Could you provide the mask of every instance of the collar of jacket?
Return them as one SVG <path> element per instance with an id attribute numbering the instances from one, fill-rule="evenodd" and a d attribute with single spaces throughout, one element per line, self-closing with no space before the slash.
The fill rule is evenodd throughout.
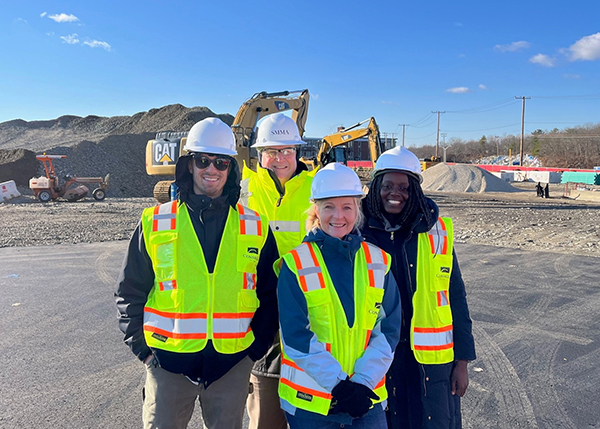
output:
<path id="1" fill-rule="evenodd" d="M 205 195 L 199 195 L 188 193 L 187 197 L 185 200 L 186 203 L 191 210 L 195 212 L 200 212 L 210 207 L 216 210 L 228 210 L 228 196 L 222 195 L 214 199 L 211 198 Z"/>
<path id="2" fill-rule="evenodd" d="M 414 219 L 409 230 L 418 233 L 426 232 L 430 230 L 436 222 L 439 215 L 439 209 L 436 203 L 428 197 L 427 202 L 429 206 L 429 210 L 433 212 L 432 223 L 428 224 L 424 218 L 422 213 L 419 213 Z M 401 229 L 399 226 L 390 227 L 389 222 L 386 226 L 378 219 L 371 215 L 368 210 L 366 203 L 363 203 L 363 209 L 368 227 L 371 228 L 389 232 Z"/>
<path id="3" fill-rule="evenodd" d="M 364 240 L 359 231 L 355 230 L 351 233 L 347 235 L 342 239 L 335 238 L 327 234 L 320 229 L 317 229 L 313 231 L 309 231 L 303 241 L 306 242 L 315 242 L 319 247 L 321 249 L 325 248 L 332 251 L 336 251 L 343 254 L 348 254 L 348 251 L 353 256 L 360 247 Z"/>

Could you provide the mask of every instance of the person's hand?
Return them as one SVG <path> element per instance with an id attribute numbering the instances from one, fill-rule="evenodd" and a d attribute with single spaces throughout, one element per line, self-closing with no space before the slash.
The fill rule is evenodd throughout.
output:
<path id="1" fill-rule="evenodd" d="M 451 376 L 451 391 L 452 395 L 457 395 L 462 398 L 466 392 L 469 383 L 467 366 L 468 360 L 458 360 L 455 364 Z"/>
<path id="2" fill-rule="evenodd" d="M 353 382 L 348 379 L 342 381 L 335 386 L 332 393 L 334 405 L 330 413 L 331 414 L 342 412 L 348 413 L 352 418 L 359 418 L 365 415 L 373 405 L 372 400 L 378 400 L 379 398 L 373 391 L 366 386 Z"/>

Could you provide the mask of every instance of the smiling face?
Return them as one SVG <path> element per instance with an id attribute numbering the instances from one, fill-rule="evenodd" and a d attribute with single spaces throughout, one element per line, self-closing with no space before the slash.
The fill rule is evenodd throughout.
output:
<path id="1" fill-rule="evenodd" d="M 198 195 L 205 195 L 213 199 L 221 196 L 224 188 L 231 165 L 224 171 L 217 170 L 212 162 L 207 167 L 202 169 L 198 168 L 193 159 L 191 159 L 188 165 L 189 170 L 193 177 L 194 189 L 194 193 Z M 217 155 L 207 154 L 201 154 L 212 160 L 216 159 Z"/>
<path id="2" fill-rule="evenodd" d="M 406 205 L 409 197 L 408 188 L 409 190 L 409 179 L 407 174 L 398 172 L 388 172 L 383 175 L 380 191 L 380 195 L 382 202 L 383 210 L 390 214 L 400 214 Z"/>
<path id="3" fill-rule="evenodd" d="M 297 167 L 296 153 L 294 145 L 287 147 L 266 147 L 261 150 L 261 166 L 274 172 L 282 184 L 284 184 L 292 177 L 295 172 Z M 286 149 L 292 149 L 289 154 L 285 155 L 281 152 Z"/>
<path id="4" fill-rule="evenodd" d="M 333 237 L 342 238 L 351 232 L 354 228 L 358 215 L 358 206 L 356 198 L 352 197 L 337 197 L 318 201 L 316 205 L 316 214 L 319 220 L 321 228 L 324 232 Z"/>

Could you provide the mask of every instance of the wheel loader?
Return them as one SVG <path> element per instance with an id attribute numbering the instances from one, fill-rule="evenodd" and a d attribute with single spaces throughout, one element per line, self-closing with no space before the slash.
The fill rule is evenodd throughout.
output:
<path id="1" fill-rule="evenodd" d="M 94 189 L 92 193 L 93 198 L 98 201 L 104 201 L 109 184 L 109 173 L 104 177 L 80 177 L 67 175 L 61 181 L 56 175 L 53 163 L 53 159 L 63 159 L 68 157 L 65 155 L 48 155 L 44 154 L 35 156 L 44 166 L 45 176 L 30 179 L 29 186 L 33 191 L 38 200 L 45 203 L 62 197 L 68 201 L 72 202 L 80 200 L 86 197 L 89 192 L 89 188 L 85 185 L 93 185 Z"/>

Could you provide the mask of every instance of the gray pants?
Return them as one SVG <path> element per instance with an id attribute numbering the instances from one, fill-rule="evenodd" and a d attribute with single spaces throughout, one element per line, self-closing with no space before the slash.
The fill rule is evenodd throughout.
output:
<path id="1" fill-rule="evenodd" d="M 279 378 L 270 378 L 251 374 L 250 381 L 253 386 L 252 393 L 249 394 L 247 402 L 247 410 L 250 420 L 249 429 L 287 429 L 288 427 L 284 412 L 281 410 L 278 392 Z"/>
<path id="2" fill-rule="evenodd" d="M 199 402 L 205 427 L 209 429 L 242 429 L 244 406 L 247 398 L 250 372 L 254 362 L 247 356 L 221 378 L 205 389 L 202 384 L 197 385 L 193 383 L 183 375 L 169 372 L 159 367 L 147 366 L 147 374 L 145 386 L 145 398 L 143 408 L 143 420 L 145 429 L 185 429 L 192 416 L 197 397 Z"/>

